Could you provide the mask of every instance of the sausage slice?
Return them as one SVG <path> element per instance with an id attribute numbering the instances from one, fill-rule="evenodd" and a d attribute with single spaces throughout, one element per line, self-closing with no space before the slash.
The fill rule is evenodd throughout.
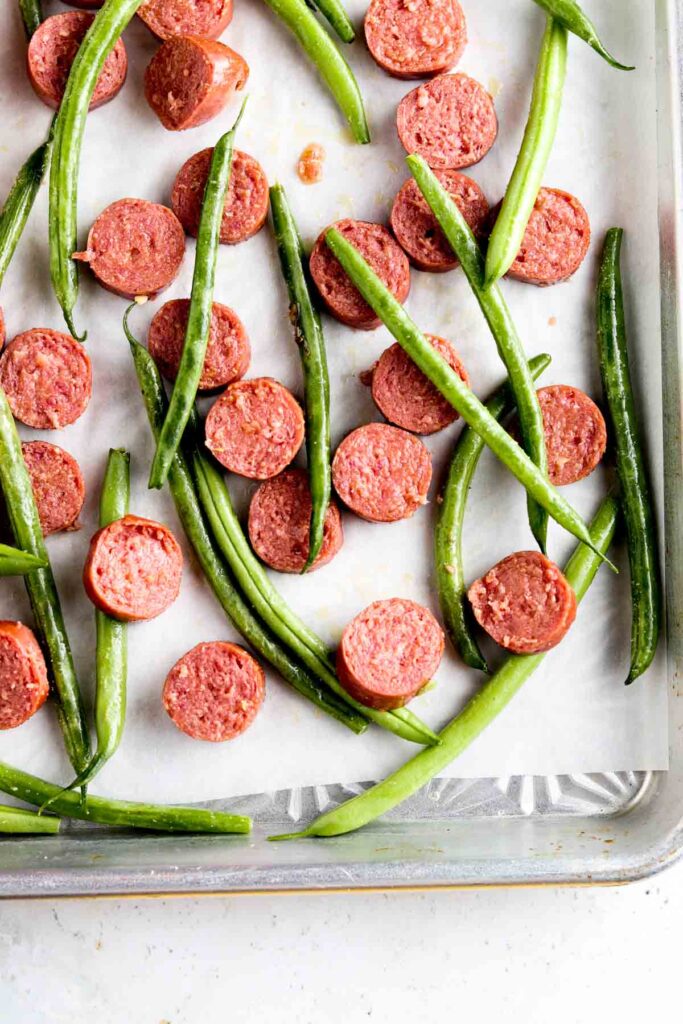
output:
<path id="1" fill-rule="evenodd" d="M 597 405 L 583 392 L 577 388 L 565 385 L 555 385 L 540 389 L 537 393 L 543 417 L 550 482 L 556 486 L 571 484 L 588 476 L 596 467 L 604 455 L 607 442 L 607 434 L 605 420 Z"/>
<path id="2" fill-rule="evenodd" d="M 42 531 L 45 536 L 60 531 L 78 529 L 77 521 L 85 499 L 85 484 L 76 458 L 58 446 L 42 440 L 22 443 L 22 452 L 29 474 L 41 524 Z"/>
<path id="3" fill-rule="evenodd" d="M 378 710 L 392 710 L 403 706 L 429 682 L 439 666 L 444 648 L 444 633 L 431 612 L 413 601 L 395 598 L 374 602 L 351 621 L 344 631 L 337 654 L 336 664 L 339 681 L 351 696 L 368 707 Z"/>
<path id="4" fill-rule="evenodd" d="M 263 227 L 267 216 L 269 200 L 267 176 L 258 161 L 243 151 L 235 150 L 220 231 L 220 243 L 225 244 L 237 244 L 253 236 Z M 177 175 L 172 189 L 171 206 L 187 234 L 197 237 L 202 203 L 209 172 L 213 149 L 207 148 L 195 154 L 184 163 Z"/>
<path id="5" fill-rule="evenodd" d="M 76 421 L 86 409 L 92 392 L 92 372 L 90 360 L 83 346 L 70 336 L 47 328 L 34 328 L 17 336 L 8 344 L 0 357 L 0 384 L 5 392 L 13 415 L 21 422 L 36 429 L 59 429 Z"/>
<path id="6" fill-rule="evenodd" d="M 48 698 L 49 688 L 46 665 L 41 649 L 32 631 L 20 622 L 0 621 L 0 730 L 13 728 L 22 724 L 35 714 Z"/>
<path id="7" fill-rule="evenodd" d="M 364 22 L 366 42 L 373 58 L 379 66 L 393 76 L 404 79 L 429 77 L 447 71 L 458 63 L 467 42 L 467 31 L 464 13 L 458 0 L 371 0 Z"/>
<path id="8" fill-rule="evenodd" d="M 566 280 L 574 274 L 584 260 L 590 244 L 591 232 L 588 214 L 578 199 L 565 191 L 549 188 L 541 188 L 525 232 L 520 250 L 507 275 L 524 282 L 541 286 L 548 286 Z"/>
<path id="9" fill-rule="evenodd" d="M 233 15 L 233 0 L 144 0 L 137 13 L 151 31 L 159 38 L 163 40 L 176 36 L 194 35 L 214 39 L 219 37 L 230 22 Z"/>
<path id="10" fill-rule="evenodd" d="M 251 354 L 249 340 L 243 324 L 235 312 L 227 306 L 213 302 L 208 344 L 199 386 L 201 391 L 211 391 L 225 386 L 243 377 L 248 368 Z M 170 381 L 176 378 L 184 345 L 190 305 L 190 299 L 176 299 L 165 303 L 157 312 L 151 322 L 148 335 L 148 349 L 157 363 L 162 374 Z"/>

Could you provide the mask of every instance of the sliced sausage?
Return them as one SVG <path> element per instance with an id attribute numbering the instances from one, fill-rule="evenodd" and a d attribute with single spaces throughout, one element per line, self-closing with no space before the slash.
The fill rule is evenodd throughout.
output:
<path id="1" fill-rule="evenodd" d="M 179 593 L 183 563 L 181 548 L 170 530 L 158 522 L 133 515 L 128 515 L 99 530 L 92 538 L 83 574 L 84 587 L 89 598 L 97 608 L 114 618 L 123 621 L 147 620 L 157 616 L 173 603 Z"/>
<path id="2" fill-rule="evenodd" d="M 552 484 L 556 486 L 571 484 L 588 476 L 596 467 L 604 455 L 607 442 L 607 434 L 605 420 L 597 405 L 583 392 L 575 387 L 564 385 L 555 385 L 540 389 L 537 393 L 543 417 L 549 476 Z"/>
<path id="3" fill-rule="evenodd" d="M 206 445 L 222 465 L 234 473 L 253 479 L 262 480 L 275 476 L 288 466 L 297 453 L 304 439 L 304 419 L 301 407 L 288 389 L 272 378 L 264 377 L 237 382 L 230 385 L 209 410 L 205 423 Z"/>
<path id="4" fill-rule="evenodd" d="M 235 150 L 232 164 L 230 180 L 220 230 L 220 243 L 225 244 L 237 244 L 251 237 L 261 229 L 267 217 L 269 199 L 266 175 L 258 161 L 243 151 Z M 209 172 L 213 149 L 207 148 L 195 154 L 184 163 L 174 181 L 171 196 L 171 206 L 187 234 L 197 237 L 203 198 Z"/>
<path id="5" fill-rule="evenodd" d="M 323 301 L 331 315 L 346 325 L 363 330 L 372 330 L 380 325 L 381 321 L 356 289 L 325 242 L 326 228 L 317 239 L 310 256 L 310 272 Z M 332 225 L 356 248 L 387 287 L 402 304 L 406 300 L 410 287 L 410 270 L 407 258 L 387 229 L 379 224 L 349 219 L 344 219 Z"/>
<path id="6" fill-rule="evenodd" d="M 144 0 L 137 13 L 151 31 L 159 38 L 163 40 L 176 36 L 194 35 L 205 38 L 217 39 L 233 18 L 233 0 Z"/>
<path id="7" fill-rule="evenodd" d="M 443 429 L 458 419 L 458 414 L 397 342 L 383 352 L 372 373 L 372 397 L 381 412 L 390 423 L 417 434 L 428 435 Z M 448 340 L 427 333 L 426 338 L 469 387 L 469 377 L 453 345 Z"/>
<path id="8" fill-rule="evenodd" d="M 166 129 L 176 132 L 196 127 L 212 119 L 225 107 L 236 91 L 243 89 L 250 71 L 245 60 L 233 50 L 218 41 L 203 39 L 198 36 L 179 36 L 167 39 L 154 56 L 146 69 L 144 79 L 144 92 L 148 103 Z"/>
<path id="9" fill-rule="evenodd" d="M 400 140 L 407 152 L 420 154 L 432 168 L 447 168 L 456 169 L 470 166 L 481 160 L 491 148 L 496 138 L 498 127 L 492 98 L 480 83 L 464 73 L 439 76 L 409 92 L 400 102 L 397 112 L 397 129 Z"/>
<path id="10" fill-rule="evenodd" d="M 574 592 L 559 568 L 539 551 L 522 551 L 510 555 L 497 564 L 469 588 L 468 597 L 477 621 L 495 642 L 507 650 L 517 654 L 534 654 L 549 650 L 560 642 L 575 619 L 576 611 L 576 600 Z"/>
<path id="11" fill-rule="evenodd" d="M 208 344 L 199 386 L 201 391 L 211 391 L 225 386 L 243 377 L 248 368 L 251 356 L 250 343 L 244 326 L 235 312 L 225 305 L 213 302 Z M 184 345 L 190 305 L 190 299 L 176 299 L 165 303 L 155 315 L 150 325 L 148 336 L 148 349 L 157 363 L 162 374 L 170 381 L 176 378 Z"/>
<path id="12" fill-rule="evenodd" d="M 0 621 L 0 730 L 13 728 L 22 724 L 35 714 L 48 698 L 49 688 L 46 665 L 41 649 L 32 631 L 20 622 Z"/>
<path id="13" fill-rule="evenodd" d="M 374 602 L 352 620 L 343 633 L 337 655 L 336 664 L 339 681 L 349 694 L 364 705 L 379 710 L 389 710 L 401 707 L 417 694 L 432 678 L 440 663 L 444 648 L 444 633 L 430 610 L 410 600 L 395 598 Z"/>
<path id="14" fill-rule="evenodd" d="M 6 339 L 6 328 L 3 309 L 0 306 L 0 352 L 5 345 Z"/>
<path id="15" fill-rule="evenodd" d="M 113 203 L 102 212 L 91 227 L 88 237 L 86 251 L 73 254 L 73 259 L 88 263 L 98 281 L 108 290 L 128 298 L 143 296 L 153 297 L 172 283 L 179 271 L 185 252 L 185 237 L 182 227 L 173 212 L 165 206 L 137 198 L 124 198 Z"/>
<path id="16" fill-rule="evenodd" d="M 191 738 L 214 742 L 221 742 L 233 739 L 245 731 L 257 715 L 265 696 L 265 674 L 258 662 L 240 646 L 228 642 L 216 641 L 198 644 L 174 665 L 165 681 L 162 696 L 164 707 L 176 726 Z"/>
<path id="17" fill-rule="evenodd" d="M 75 458 L 59 446 L 43 441 L 33 441 L 22 444 L 22 453 L 28 470 L 39 515 L 42 531 L 45 536 L 60 531 L 78 529 L 77 521 L 85 499 L 85 485 L 79 465 Z"/>
<path id="18" fill-rule="evenodd" d="M 305 566 L 309 551 L 309 536 L 312 507 L 307 475 L 302 469 L 289 469 L 261 484 L 251 499 L 248 521 L 248 532 L 253 549 L 262 561 L 279 572 L 300 573 Z M 343 545 L 343 531 L 339 509 L 335 502 L 331 501 L 326 512 L 322 548 L 308 571 L 313 571 L 329 563 Z"/>
<path id="19" fill-rule="evenodd" d="M 381 423 L 371 423 L 353 430 L 338 446 L 333 460 L 332 469 L 334 487 L 342 501 L 360 517 L 372 522 L 392 522 L 411 517 L 426 501 L 432 473 L 431 454 L 419 439 L 403 430 Z"/>
<path id="20" fill-rule="evenodd" d="M 565 191 L 549 188 L 541 188 L 526 229 L 520 250 L 508 273 L 511 278 L 540 286 L 548 286 L 565 280 L 572 276 L 584 260 L 590 244 L 591 235 L 590 222 L 586 211 L 578 199 Z"/>
<path id="21" fill-rule="evenodd" d="M 413 178 L 403 184 L 394 201 L 390 217 L 391 228 L 399 244 L 407 254 L 411 262 L 417 269 L 430 272 L 445 272 L 457 268 L 459 262 Z M 489 215 L 489 205 L 479 185 L 469 177 L 455 170 L 445 169 L 434 172 L 435 176 L 449 193 L 475 235 L 480 237 L 486 229 Z"/>
<path id="22" fill-rule="evenodd" d="M 371 0 L 364 23 L 366 41 L 372 57 L 379 66 L 393 76 L 404 79 L 424 78 L 442 73 L 455 66 L 463 53 L 467 40 L 466 18 L 458 0 Z"/>
<path id="23" fill-rule="evenodd" d="M 21 422 L 36 429 L 59 429 L 76 421 L 85 411 L 92 393 L 92 372 L 90 360 L 83 346 L 70 336 L 48 328 L 35 328 L 18 335 L 6 347 L 0 357 L 0 384 L 5 392 L 13 415 Z"/>

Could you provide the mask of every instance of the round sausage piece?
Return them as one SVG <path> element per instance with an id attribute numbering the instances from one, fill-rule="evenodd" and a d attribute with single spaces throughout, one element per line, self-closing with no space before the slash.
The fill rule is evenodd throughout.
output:
<path id="1" fill-rule="evenodd" d="M 316 286 L 330 314 L 342 323 L 358 329 L 371 330 L 379 326 L 382 322 L 356 289 L 325 242 L 326 228 L 317 239 L 310 256 L 310 272 Z M 407 297 L 410 289 L 410 270 L 407 258 L 387 229 L 379 224 L 349 219 L 344 219 L 332 225 L 356 248 L 399 302 L 403 303 Z"/>
<path id="2" fill-rule="evenodd" d="M 275 476 L 288 466 L 299 450 L 304 440 L 304 417 L 300 406 L 289 390 L 276 380 L 267 377 L 235 382 L 230 385 L 209 410 L 205 423 L 206 445 L 220 463 L 230 471 L 252 479 L 263 480 Z"/>
<path id="3" fill-rule="evenodd" d="M 364 22 L 366 40 L 370 53 L 377 64 L 391 75 L 402 79 L 423 78 L 443 73 L 456 65 L 467 43 L 467 31 L 464 13 L 458 0 L 371 0 Z"/>
<path id="4" fill-rule="evenodd" d="M 32 631 L 20 622 L 0 621 L 0 730 L 17 727 L 33 716 L 45 702 L 50 692 L 45 661 L 40 647 Z"/>
<path id="5" fill-rule="evenodd" d="M 176 36 L 196 35 L 205 38 L 217 39 L 232 20 L 233 12 L 233 0 L 144 0 L 137 13 L 151 31 L 159 38 L 163 40 Z"/>
<path id="6" fill-rule="evenodd" d="M 86 251 L 73 254 L 73 258 L 89 264 L 97 280 L 108 290 L 128 298 L 143 296 L 153 297 L 172 283 L 179 271 L 185 252 L 185 237 L 182 227 L 173 212 L 165 206 L 141 199 L 125 198 L 113 203 L 102 212 L 91 227 L 88 237 Z"/>
<path id="7" fill-rule="evenodd" d="M 540 389 L 537 393 L 543 417 L 545 440 L 548 459 L 549 479 L 554 486 L 561 486 L 573 483 L 586 477 L 595 469 L 605 453 L 607 441 L 607 432 L 604 417 L 595 403 L 582 390 L 566 385 L 555 385 Z"/>
<path id="8" fill-rule="evenodd" d="M 392 710 L 403 706 L 429 682 L 438 668 L 444 649 L 444 633 L 436 620 L 428 609 L 410 600 L 396 598 L 374 602 L 352 620 L 343 633 L 337 655 L 336 664 L 339 681 L 349 694 L 364 705 L 377 710 Z"/>
<path id="9" fill-rule="evenodd" d="M 225 305 L 213 302 L 208 343 L 198 390 L 211 391 L 223 387 L 243 377 L 248 368 L 251 356 L 250 343 L 244 326 L 235 312 Z M 190 299 L 176 299 L 165 303 L 157 312 L 151 322 L 148 335 L 148 348 L 163 375 L 170 381 L 176 378 L 184 345 L 190 305 Z"/>
<path id="10" fill-rule="evenodd" d="M 78 529 L 77 521 L 83 506 L 85 495 L 85 485 L 79 465 L 75 458 L 59 446 L 43 441 L 34 441 L 21 444 L 23 456 L 28 470 L 44 536 L 60 531 Z"/>
<path id="11" fill-rule="evenodd" d="M 240 646 L 228 642 L 216 641 L 198 644 L 175 664 L 166 678 L 162 696 L 164 707 L 176 726 L 191 738 L 214 742 L 221 742 L 233 739 L 245 731 L 254 720 L 265 698 L 265 674 L 258 662 Z"/>
<path id="12" fill-rule="evenodd" d="M 90 360 L 83 346 L 70 336 L 47 328 L 34 328 L 15 337 L 6 347 L 0 357 L 0 384 L 5 392 L 13 415 L 21 422 L 36 429 L 60 429 L 76 421 L 85 411 L 92 393 L 92 370 Z"/>
<path id="13" fill-rule="evenodd" d="M 395 343 L 383 352 L 372 372 L 372 397 L 381 412 L 390 423 L 417 434 L 428 435 L 444 429 L 459 417 L 456 411 L 399 345 Z M 454 347 L 448 340 L 427 333 L 426 338 L 465 383 L 469 386 L 469 377 Z"/>
<path id="14" fill-rule="evenodd" d="M 431 454 L 419 439 L 403 430 L 381 423 L 371 423 L 353 430 L 337 447 L 332 466 L 333 483 L 339 497 L 350 509 L 362 518 L 372 522 L 392 522 L 411 517 L 426 501 L 432 474 Z"/>
<path id="15" fill-rule="evenodd" d="M 263 168 L 251 155 L 235 149 L 219 237 L 222 244 L 237 244 L 253 236 L 263 227 L 267 216 L 269 200 L 267 179 Z M 193 155 L 184 163 L 175 179 L 171 195 L 171 206 L 187 234 L 196 237 L 198 232 L 202 203 L 213 151 L 211 147 Z"/>
<path id="16" fill-rule="evenodd" d="M 589 248 L 591 236 L 590 221 L 582 204 L 572 195 L 561 190 L 549 188 L 541 188 L 527 226 L 519 252 L 508 272 L 508 276 L 524 282 L 541 286 L 553 285 L 571 277 L 583 262 Z"/>
<path id="17" fill-rule="evenodd" d="M 465 74 L 460 73 L 451 75 L 441 75 L 419 86 L 404 96 L 397 109 L 397 128 L 400 141 L 408 153 L 418 153 L 434 169 L 446 168 L 455 169 L 471 166 L 481 160 L 491 148 L 496 138 L 498 127 L 492 98 L 480 83 Z"/>
<path id="18" fill-rule="evenodd" d="M 179 593 L 183 563 L 182 551 L 171 531 L 164 525 L 152 520 L 132 515 L 127 515 L 98 531 L 92 538 L 83 574 L 84 587 L 89 598 L 97 608 L 119 621 L 136 621 L 154 618 L 171 605 Z"/>
<path id="19" fill-rule="evenodd" d="M 225 107 L 236 91 L 243 90 L 250 72 L 246 61 L 233 50 L 218 41 L 203 39 L 198 36 L 178 36 L 167 39 L 152 58 L 145 72 L 144 89 L 146 100 L 165 128 L 171 131 L 179 131 L 196 127 L 211 120 Z"/>
<path id="20" fill-rule="evenodd" d="M 405 182 L 397 194 L 392 207 L 390 218 L 391 228 L 399 244 L 407 254 L 413 266 L 420 270 L 430 272 L 447 272 L 460 265 L 441 228 L 420 191 L 415 180 L 411 178 Z M 485 231 L 489 215 L 489 205 L 480 187 L 474 180 L 455 170 L 436 170 L 435 175 L 457 205 L 475 236 L 481 236 Z"/>
<path id="21" fill-rule="evenodd" d="M 533 654 L 548 651 L 560 642 L 575 619 L 576 611 L 576 598 L 573 590 L 558 567 L 538 551 L 523 551 L 512 554 L 499 562 L 469 588 L 468 597 L 477 621 L 496 643 L 514 654 Z"/>
<path id="22" fill-rule="evenodd" d="M 303 570 L 310 550 L 309 536 L 312 507 L 307 475 L 302 469 L 287 469 L 275 477 L 262 483 L 252 497 L 249 510 L 248 529 L 251 545 L 260 559 L 277 572 L 299 573 Z M 328 506 L 325 518 L 322 548 L 308 572 L 318 569 L 330 562 L 343 546 L 343 532 L 340 511 L 333 499 Z"/>
<path id="23" fill-rule="evenodd" d="M 68 11 L 46 18 L 36 30 L 30 40 L 27 52 L 27 69 L 30 82 L 38 97 L 50 108 L 57 109 L 61 102 L 74 58 L 95 16 L 84 11 Z M 97 82 L 90 105 L 91 110 L 108 102 L 116 96 L 124 84 L 127 73 L 127 53 L 123 42 L 120 38 L 107 57 Z"/>

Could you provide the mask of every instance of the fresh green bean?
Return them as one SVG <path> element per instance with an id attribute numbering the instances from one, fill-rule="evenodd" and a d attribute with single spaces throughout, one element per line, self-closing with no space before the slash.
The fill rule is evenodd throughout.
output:
<path id="1" fill-rule="evenodd" d="M 0 543 L 0 577 L 24 575 L 47 566 L 47 559 L 23 551 L 5 544 Z"/>
<path id="2" fill-rule="evenodd" d="M 77 204 L 80 157 L 88 108 L 104 62 L 143 0 L 106 0 L 92 22 L 74 59 L 56 120 L 54 144 L 50 173 L 49 198 L 49 225 L 50 267 L 52 284 L 70 333 L 79 340 L 85 340 L 86 334 L 79 336 L 74 328 L 73 315 L 78 295 L 78 266 L 71 256 L 78 249 L 77 230 Z"/>
<path id="3" fill-rule="evenodd" d="M 150 804 L 116 800 L 93 796 L 81 800 L 77 794 L 69 791 L 61 791 L 59 786 L 29 774 L 0 761 L 0 790 L 30 804 L 41 806 L 51 803 L 60 816 L 123 828 L 135 828 L 164 832 L 223 833 L 249 833 L 252 821 L 247 817 L 199 808 Z"/>
<path id="4" fill-rule="evenodd" d="M 50 157 L 54 124 L 53 118 L 47 140 L 32 153 L 22 167 L 9 193 L 0 213 L 0 287 L 32 208 L 43 179 Z"/>
<path id="5" fill-rule="evenodd" d="M 536 392 L 522 344 L 504 298 L 498 286 L 485 287 L 484 257 L 472 232 L 456 204 L 421 157 L 413 155 L 407 158 L 407 163 L 420 190 L 435 216 L 460 263 L 493 336 L 500 357 L 507 370 L 515 396 L 523 447 L 545 482 L 547 482 L 547 459 L 543 419 Z M 528 490 L 527 504 L 529 523 L 533 534 L 542 551 L 546 551 L 548 517 L 545 513 L 543 504 Z"/>
<path id="6" fill-rule="evenodd" d="M 566 71 L 567 45 L 567 30 L 560 22 L 548 17 L 534 80 L 531 103 L 522 143 L 505 195 L 489 240 L 485 263 L 485 285 L 487 289 L 507 273 L 519 252 L 543 179 L 556 134 L 562 100 Z"/>
<path id="7" fill-rule="evenodd" d="M 0 834 L 57 834 L 60 829 L 61 822 L 59 818 L 54 816 L 41 814 L 17 807 L 1 805 L 0 810 Z"/>
<path id="8" fill-rule="evenodd" d="M 287 286 L 290 303 L 290 319 L 293 325 L 302 365 L 304 380 L 304 399 L 306 418 L 306 441 L 309 482 L 312 505 L 309 539 L 309 554 L 302 572 L 306 572 L 317 558 L 323 543 L 325 519 L 331 494 L 330 411 L 329 381 L 324 336 L 319 315 L 312 302 L 307 275 L 304 248 L 283 187 L 278 184 L 270 188 L 270 199 L 274 230 L 283 274 Z"/>
<path id="9" fill-rule="evenodd" d="M 43 21 L 43 16 L 41 0 L 19 0 L 19 6 L 23 21 L 27 39 L 30 39 L 33 34 Z"/>
<path id="10" fill-rule="evenodd" d="M 423 750 L 385 779 L 357 796 L 317 818 L 303 832 L 270 837 L 275 840 L 305 837 L 331 837 L 354 831 L 374 820 L 406 800 L 441 772 L 472 743 L 504 709 L 544 659 L 545 654 L 509 656 L 499 669 L 441 732 L 441 746 Z M 617 501 L 609 496 L 601 506 L 591 526 L 591 547 L 580 545 L 567 563 L 565 574 L 579 601 L 584 597 L 612 540 L 619 510 Z"/>
<path id="11" fill-rule="evenodd" d="M 45 567 L 30 573 L 24 577 L 36 624 L 48 656 L 53 680 L 57 691 L 57 712 L 68 755 L 75 770 L 79 773 L 85 768 L 90 756 L 90 745 L 83 704 L 57 590 L 46 549 L 30 478 L 24 461 L 20 442 L 12 414 L 4 392 L 0 387 L 0 486 L 4 496 L 11 527 L 16 543 L 25 551 L 46 563 Z"/>
<path id="12" fill-rule="evenodd" d="M 357 249 L 334 228 L 329 228 L 325 236 L 328 245 L 353 283 L 404 350 L 445 398 L 542 507 L 565 529 L 590 547 L 590 531 L 583 520 L 502 426 L 489 414 L 485 407 L 424 336 L 401 305 L 372 270 Z"/>
<path id="13" fill-rule="evenodd" d="M 658 559 L 656 518 L 636 412 L 629 367 L 620 263 L 623 229 L 613 228 L 606 235 L 598 281 L 597 302 L 598 351 L 604 393 L 612 422 L 618 475 L 627 534 L 627 543 L 630 567 L 632 604 L 631 661 L 627 685 L 644 673 L 654 658 L 660 634 L 662 615 L 662 590 Z"/>
<path id="14" fill-rule="evenodd" d="M 356 142 L 363 144 L 370 142 L 370 135 L 362 98 L 357 82 L 351 69 L 334 42 L 309 9 L 303 0 L 264 0 L 267 4 L 297 38 L 301 46 L 320 73 L 346 119 Z"/>
<path id="15" fill-rule="evenodd" d="M 621 70 L 630 71 L 634 70 L 634 66 L 627 66 L 619 62 L 609 53 L 600 40 L 595 27 L 576 0 L 535 0 L 536 3 L 562 24 L 570 32 L 587 43 L 614 68 Z"/>
<path id="16" fill-rule="evenodd" d="M 311 0 L 312 5 L 319 11 L 328 22 L 340 39 L 346 43 L 352 43 L 355 39 L 355 30 L 347 12 L 341 0 Z"/>
<path id="17" fill-rule="evenodd" d="M 471 667 L 488 673 L 488 666 L 479 648 L 472 627 L 472 617 L 467 599 L 462 553 L 462 535 L 467 499 L 477 465 L 484 448 L 484 441 L 467 425 L 461 433 L 452 456 L 437 515 L 434 542 L 437 587 L 442 614 L 448 635 L 465 663 Z M 485 406 L 490 415 L 498 421 L 514 409 L 514 397 L 507 381 L 494 393 Z M 534 381 L 551 362 L 551 356 L 544 354 L 530 359 L 529 364 Z"/>

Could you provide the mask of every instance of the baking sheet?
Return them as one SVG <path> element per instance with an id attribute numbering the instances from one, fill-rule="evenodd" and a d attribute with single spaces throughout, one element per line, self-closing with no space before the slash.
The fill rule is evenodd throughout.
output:
<path id="1" fill-rule="evenodd" d="M 628 229 L 624 259 L 634 370 L 656 483 L 661 496 L 661 406 L 653 11 L 636 0 L 603 0 L 595 13 L 615 52 L 639 66 L 631 75 L 612 71 L 586 47 L 571 39 L 565 103 L 546 182 L 576 193 L 590 214 L 595 236 L 587 261 L 571 282 L 545 291 L 506 282 L 507 297 L 529 354 L 548 350 L 554 360 L 542 383 L 573 383 L 599 397 L 593 321 L 593 290 L 600 243 L 606 227 L 621 223 Z M 203 639 L 237 639 L 188 553 L 180 599 L 161 619 L 130 628 L 129 713 L 118 756 L 102 771 L 93 791 L 142 799 L 198 801 L 265 790 L 379 778 L 416 750 L 375 728 L 358 739 L 304 702 L 271 674 L 265 706 L 250 731 L 230 745 L 194 742 L 177 731 L 162 709 L 159 690 L 176 658 Z M 666 668 L 663 649 L 646 677 L 628 689 L 623 686 L 629 655 L 628 579 L 602 571 L 580 611 L 576 625 L 503 715 L 445 774 L 470 777 L 667 768 Z M 237 144 L 261 160 L 271 181 L 283 181 L 307 242 L 339 216 L 386 220 L 393 195 L 407 175 L 394 127 L 395 105 L 412 86 L 380 73 L 360 42 L 347 51 L 367 100 L 374 145 L 353 146 L 335 108 L 288 34 L 258 0 L 241 0 L 224 39 L 250 61 L 249 107 Z M 153 446 L 120 323 L 125 302 L 100 290 L 84 273 L 76 323 L 87 326 L 95 377 L 93 400 L 81 421 L 54 436 L 24 429 L 23 436 L 53 439 L 79 457 L 89 490 L 81 531 L 48 539 L 84 693 L 93 700 L 94 615 L 79 582 L 89 538 L 96 527 L 98 493 L 108 447 L 124 445 L 133 452 L 132 511 L 168 522 L 184 544 L 169 495 L 145 489 Z M 235 115 L 237 103 L 208 125 L 179 135 L 164 132 L 142 99 L 142 75 L 156 43 L 137 22 L 127 32 L 130 74 L 121 96 L 89 119 L 81 174 L 80 219 L 83 234 L 105 204 L 129 194 L 167 203 L 173 176 L 186 157 L 215 141 Z M 407 522 L 377 527 L 345 515 L 345 548 L 330 566 L 306 578 L 275 575 L 276 584 L 300 615 L 334 645 L 347 621 L 370 601 L 400 594 L 437 608 L 430 581 L 434 504 Z M 494 203 L 504 190 L 525 121 L 544 15 L 528 0 L 465 2 L 470 41 L 459 68 L 482 81 L 494 95 L 501 128 L 496 147 L 471 173 Z M 271 374 L 300 393 L 300 370 L 286 315 L 287 303 L 272 238 L 267 228 L 249 242 L 220 251 L 216 298 L 235 307 L 250 333 L 254 353 L 249 375 Z M 408 309 L 422 328 L 453 339 L 482 398 L 502 378 L 493 343 L 462 274 L 414 274 Z M 521 488 L 486 454 L 472 493 L 465 542 L 468 575 L 473 578 L 511 550 L 531 546 Z M 23 158 L 43 137 L 50 115 L 35 98 L 23 73 L 24 43 L 15 7 L 2 5 L 0 40 L 4 121 L 0 154 L 0 193 L 5 194 Z M 46 193 L 44 189 L 3 287 L 2 301 L 10 337 L 34 325 L 62 328 L 60 312 L 51 294 L 46 251 Z M 379 417 L 358 377 L 391 341 L 386 331 L 354 332 L 325 318 L 332 387 L 333 441 L 358 424 Z M 49 778 L 70 778 L 53 710 L 48 706 L 25 727 L 0 736 L 0 757 Z M 447 722 L 481 681 L 448 651 L 437 676 L 438 686 L 412 705 L 435 728 Z M 320 142 L 328 152 L 323 182 L 307 188 L 295 176 L 296 157 L 307 143 Z M 162 299 L 137 311 L 132 324 L 140 337 L 161 300 L 189 295 L 194 244 L 190 240 L 182 274 Z M 610 478 L 604 468 L 565 493 L 587 517 L 593 512 Z M 20 581 L 0 582 L 0 616 L 31 620 Z M 435 457 L 432 502 L 459 424 L 425 441 Z M 572 540 L 553 527 L 549 553 L 561 562 L 572 547 Z M 237 506 L 244 511 L 254 485 L 234 478 L 229 481 Z M 354 1 L 348 6 L 359 23 L 365 4 Z M 53 2 L 47 13 L 67 8 Z"/>

